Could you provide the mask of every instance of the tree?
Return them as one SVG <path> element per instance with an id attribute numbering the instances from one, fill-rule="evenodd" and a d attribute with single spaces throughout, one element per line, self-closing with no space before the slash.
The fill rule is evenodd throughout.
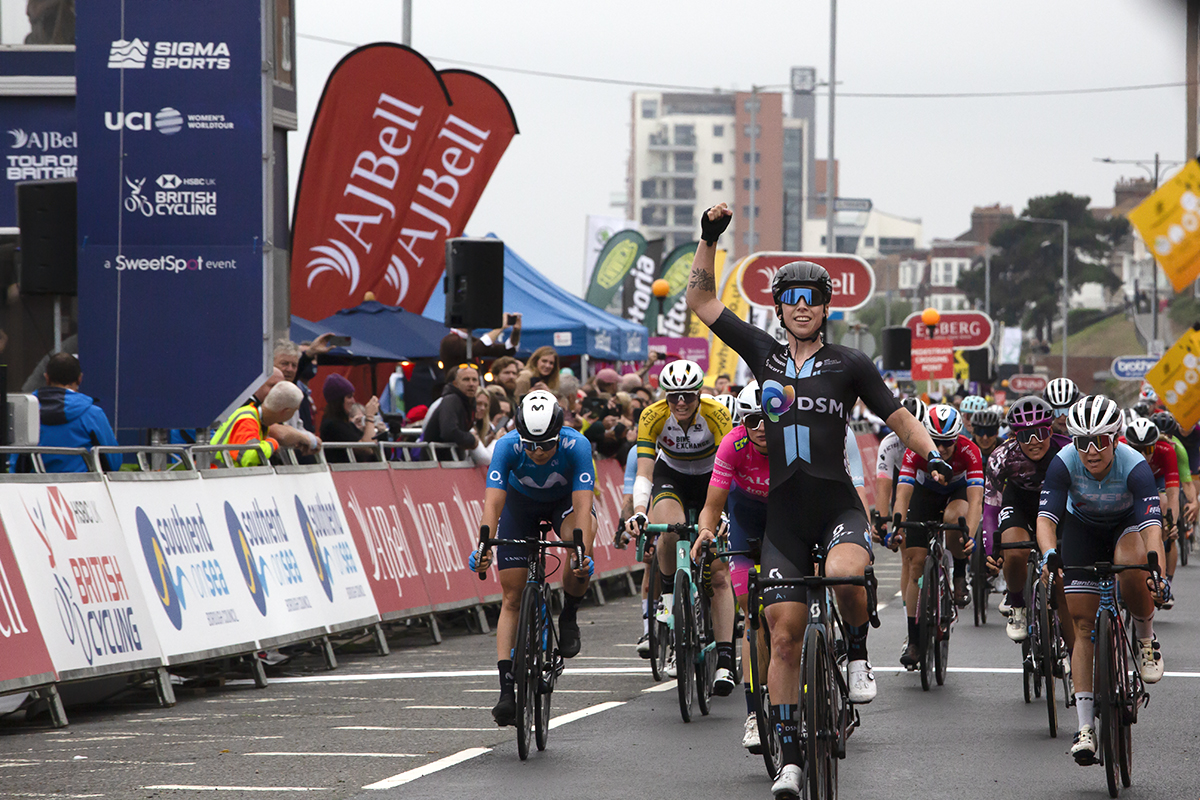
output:
<path id="1" fill-rule="evenodd" d="M 876 342 L 882 342 L 881 332 L 885 325 L 887 318 L 887 310 L 888 300 L 885 294 L 876 294 L 865 306 L 853 312 L 856 321 L 866 326 Z M 911 302 L 905 299 L 895 298 L 890 301 L 891 321 L 892 326 L 901 326 L 904 320 L 914 310 Z"/>
<path id="2" fill-rule="evenodd" d="M 1040 328 L 1048 341 L 1052 322 L 1061 316 L 1061 229 L 1045 223 L 1033 223 L 1014 220 L 1001 227 L 991 238 L 990 244 L 1002 251 L 991 259 L 992 317 L 1004 324 Z M 1086 283 L 1098 282 L 1111 290 L 1120 286 L 1121 280 L 1108 269 L 1107 260 L 1114 248 L 1129 233 L 1130 225 L 1124 217 L 1098 219 L 1089 212 L 1090 198 L 1063 192 L 1055 195 L 1031 198 L 1021 216 L 1067 220 L 1069 228 L 1068 280 L 1072 292 Z M 984 298 L 984 268 L 980 265 L 961 275 L 958 285 L 974 301 Z"/>

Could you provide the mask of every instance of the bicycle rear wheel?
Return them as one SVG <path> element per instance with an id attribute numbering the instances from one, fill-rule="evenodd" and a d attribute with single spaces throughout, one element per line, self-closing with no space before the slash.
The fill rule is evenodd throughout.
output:
<path id="1" fill-rule="evenodd" d="M 666 645 L 665 628 L 656 618 L 657 605 L 661 591 L 661 574 L 656 564 L 653 562 L 645 567 L 652 572 L 650 590 L 648 596 L 648 629 L 652 678 L 659 683 L 664 677 L 665 661 L 667 649 Z"/>
<path id="2" fill-rule="evenodd" d="M 536 672 L 537 680 L 535 699 L 535 722 L 534 729 L 537 751 L 544 751 L 547 745 L 551 704 L 551 696 L 555 679 L 556 660 L 555 647 L 557 641 L 548 607 L 543 601 L 539 606 L 541 610 L 538 641 Z"/>
<path id="3" fill-rule="evenodd" d="M 696 691 L 696 635 L 691 582 L 687 573 L 679 572 L 676 577 L 674 596 L 675 652 L 677 675 L 677 689 L 681 716 L 684 722 L 690 722 Z"/>
<path id="4" fill-rule="evenodd" d="M 951 625 L 954 618 L 954 610 L 951 589 L 943 585 L 942 590 L 939 594 L 939 612 L 935 627 L 936 641 L 936 647 L 934 651 L 934 662 L 936 682 L 938 686 L 944 685 L 948 667 L 948 655 L 951 631 Z"/>
<path id="5" fill-rule="evenodd" d="M 1136 722 L 1138 699 L 1134 693 L 1133 682 L 1129 668 L 1129 640 L 1123 636 L 1120 628 L 1115 624 L 1112 628 L 1112 644 L 1114 656 L 1114 701 L 1118 710 L 1119 726 L 1115 732 L 1121 785 L 1128 788 L 1131 784 L 1132 754 L 1131 726 Z"/>
<path id="6" fill-rule="evenodd" d="M 926 692 L 930 689 L 933 655 L 933 650 L 936 644 L 936 596 L 938 592 L 938 577 L 935 562 L 931 556 L 927 556 L 921 581 L 918 600 L 918 611 L 919 645 L 921 653 L 921 658 L 919 667 L 922 687 Z"/>
<path id="7" fill-rule="evenodd" d="M 1058 635 L 1055 617 L 1050 608 L 1047 586 L 1038 579 L 1034 597 L 1034 606 L 1037 612 L 1036 617 L 1037 640 L 1040 647 L 1041 675 L 1045 685 L 1044 694 L 1046 701 L 1050 736 L 1056 739 L 1058 728 L 1054 670 L 1057 663 L 1057 643 Z"/>
<path id="8" fill-rule="evenodd" d="M 756 632 L 761 639 L 761 653 L 759 645 L 751 647 L 751 659 L 752 689 L 754 694 L 756 719 L 760 741 L 760 751 L 769 777 L 773 780 L 777 777 L 781 764 L 781 745 L 779 733 L 771 721 L 771 700 L 767 682 L 768 663 L 770 658 L 769 631 L 764 623 Z"/>
<path id="9" fill-rule="evenodd" d="M 836 721 L 833 711 L 833 677 L 830 673 L 830 655 L 827 651 L 828 644 L 821 628 L 811 627 L 806 631 L 801 658 L 801 672 L 804 682 L 801 704 L 804 725 L 803 738 L 807 800 L 819 800 L 836 797 L 837 787 Z"/>
<path id="10" fill-rule="evenodd" d="M 1119 794 L 1119 758 L 1117 738 L 1120 726 L 1120 710 L 1117 705 L 1115 693 L 1118 685 L 1113 648 L 1114 638 L 1112 620 L 1109 612 L 1101 611 L 1097 623 L 1094 673 L 1095 677 L 1094 693 L 1096 714 L 1099 721 L 1098 742 L 1101 759 L 1104 765 L 1109 797 L 1116 798 Z"/>
<path id="11" fill-rule="evenodd" d="M 976 627 L 986 624 L 987 620 L 988 580 L 982 532 L 976 538 L 975 547 L 971 555 L 972 603 L 973 607 L 974 623 Z"/>
<path id="12" fill-rule="evenodd" d="M 533 585 L 526 585 L 523 591 L 520 608 L 513 668 L 516 708 L 517 745 L 520 760 L 528 759 L 533 721 L 536 714 L 535 699 L 540 676 L 536 666 L 540 649 L 538 615 L 539 594 Z"/>

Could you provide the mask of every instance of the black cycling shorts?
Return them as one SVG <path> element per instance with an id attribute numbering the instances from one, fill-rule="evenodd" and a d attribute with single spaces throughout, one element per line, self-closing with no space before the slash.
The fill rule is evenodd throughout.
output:
<path id="1" fill-rule="evenodd" d="M 562 522 L 573 512 L 572 494 L 568 494 L 559 500 L 545 501 L 536 500 L 511 489 L 507 494 L 506 501 L 497 526 L 496 538 L 502 539 L 534 541 L 538 539 L 540 524 L 544 521 L 551 523 L 553 532 L 565 541 L 570 541 L 570 531 L 564 536 L 561 531 Z M 527 568 L 530 549 L 514 545 L 500 545 L 495 548 L 496 569 Z M 591 515 L 596 516 L 594 504 Z"/>
<path id="2" fill-rule="evenodd" d="M 654 467 L 650 509 L 661 500 L 672 499 L 679 503 L 686 514 L 688 510 L 694 510 L 697 516 L 705 504 L 711 472 L 694 475 L 679 472 L 661 460 L 657 460 Z"/>
<path id="3" fill-rule="evenodd" d="M 1081 593 L 1100 594 L 1099 579 L 1092 573 L 1079 567 L 1089 567 L 1097 562 L 1112 562 L 1117 542 L 1126 534 L 1137 534 L 1138 528 L 1132 509 L 1117 522 L 1099 526 L 1085 522 L 1071 513 L 1066 513 L 1058 526 L 1061 544 L 1059 549 L 1063 565 L 1064 591 L 1068 593 Z"/>
<path id="4" fill-rule="evenodd" d="M 967 487 L 964 485 L 944 494 L 925 488 L 919 484 L 914 484 L 906 521 L 931 522 L 943 522 L 947 505 L 954 500 L 967 500 Z M 914 548 L 929 549 L 930 537 L 926 530 L 904 530 L 904 544 L 906 548 Z"/>
<path id="5" fill-rule="evenodd" d="M 812 477 L 798 470 L 781 487 L 773 487 L 768 496 L 766 533 L 764 538 L 760 573 L 767 578 L 790 579 L 814 575 L 813 548 L 817 544 L 825 554 L 841 543 L 853 543 L 872 553 L 869 521 L 856 491 L 850 483 Z M 807 602 L 807 590 L 803 587 L 782 587 L 767 590 L 762 597 L 764 606 L 779 602 Z"/>
<path id="6" fill-rule="evenodd" d="M 997 533 L 1001 534 L 1009 528 L 1019 528 L 1028 532 L 1031 538 L 1036 538 L 1036 523 L 1040 497 L 1039 493 L 1016 489 L 1010 486 L 1005 488 L 1002 497 L 998 520 Z"/>

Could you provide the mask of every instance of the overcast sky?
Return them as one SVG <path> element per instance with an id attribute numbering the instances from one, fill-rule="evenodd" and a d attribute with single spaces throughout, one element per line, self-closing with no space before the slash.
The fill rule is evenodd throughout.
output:
<path id="1" fill-rule="evenodd" d="M 786 84 L 791 66 L 815 66 L 824 81 L 829 67 L 829 2 L 760 0 L 749 2 L 610 0 L 602 3 L 555 0 L 413 0 L 413 46 L 440 68 L 457 67 L 462 60 L 491 66 L 470 67 L 495 82 L 510 100 L 521 130 L 500 162 L 467 228 L 472 236 L 494 231 L 550 279 L 579 294 L 586 214 L 608 213 L 611 194 L 624 191 L 630 136 L 630 95 L 635 87 L 530 76 L 495 68 L 507 67 L 618 80 L 730 89 Z M 882 211 L 923 219 L 925 239 L 956 236 L 968 228 L 971 207 L 1001 202 L 1020 212 L 1029 197 L 1061 191 L 1090 195 L 1096 205 L 1112 205 L 1112 188 L 1118 176 L 1145 176 L 1138 167 L 1094 163 L 1093 158 L 1182 160 L 1185 156 L 1185 97 L 1183 87 L 1069 96 L 971 99 L 838 98 L 836 113 L 836 154 L 842 166 L 842 196 L 870 197 Z M 1185 3 L 1179 0 L 1011 0 L 1003 4 L 941 0 L 882 3 L 875 0 L 843 0 L 838 5 L 837 73 L 840 92 L 927 93 L 1034 91 L 1176 83 L 1184 80 Z M 304 33 L 362 43 L 401 40 L 401 0 L 296 0 L 299 132 L 291 135 L 292 194 L 314 110 L 329 72 L 350 48 L 304 38 Z M 826 155 L 828 100 L 818 100 L 817 158 Z"/>

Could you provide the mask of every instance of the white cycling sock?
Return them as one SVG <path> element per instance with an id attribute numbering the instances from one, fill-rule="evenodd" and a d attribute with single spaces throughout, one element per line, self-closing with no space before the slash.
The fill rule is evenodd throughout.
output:
<path id="1" fill-rule="evenodd" d="M 1152 612 L 1147 618 L 1140 618 L 1135 615 L 1132 617 L 1134 630 L 1136 638 L 1141 639 L 1148 639 L 1153 637 L 1153 631 L 1152 622 L 1154 614 Z"/>
<path id="2" fill-rule="evenodd" d="M 1077 692 L 1075 696 L 1077 708 L 1078 721 L 1081 729 L 1085 725 L 1094 726 L 1094 693 L 1088 692 Z"/>

